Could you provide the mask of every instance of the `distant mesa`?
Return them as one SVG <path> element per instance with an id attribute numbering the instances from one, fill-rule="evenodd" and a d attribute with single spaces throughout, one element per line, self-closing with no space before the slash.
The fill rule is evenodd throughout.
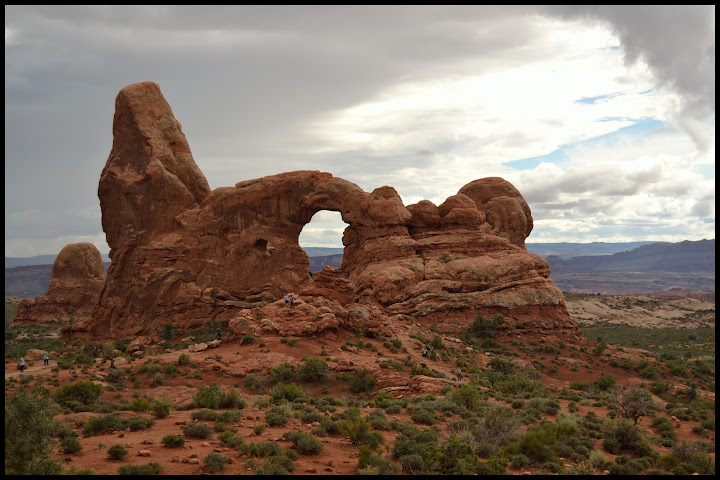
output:
<path id="1" fill-rule="evenodd" d="M 78 320 L 82 318 L 89 318 L 99 298 L 102 289 L 105 283 L 105 274 L 101 255 L 97 248 L 91 243 L 73 243 L 65 246 L 56 258 L 52 268 L 51 278 L 46 294 L 33 300 L 25 299 L 21 301 L 14 322 L 27 322 L 46 323 L 74 317 Z"/>
<path id="2" fill-rule="evenodd" d="M 414 322 L 434 326 L 439 334 L 466 330 L 478 315 L 504 317 L 506 329 L 569 336 L 579 335 L 578 327 L 569 317 L 561 292 L 549 278 L 548 262 L 524 248 L 533 225 L 530 208 L 515 187 L 498 177 L 474 180 L 437 207 L 427 200 L 405 207 L 395 189 L 386 185 L 368 193 L 352 183 L 321 171 L 294 171 L 246 181 L 211 191 L 192 155 L 182 129 L 156 83 L 146 82 L 124 87 L 117 96 L 113 128 L 113 146 L 100 178 L 98 193 L 111 260 L 105 283 L 89 319 L 67 328 L 65 333 L 100 338 L 145 335 L 159 339 L 168 323 L 180 330 L 191 330 L 211 320 L 222 322 L 237 334 L 272 332 L 288 335 L 311 335 L 343 328 L 379 333 L 393 322 Z M 343 233 L 344 252 L 340 268 L 326 267 L 311 277 L 308 257 L 297 242 L 303 227 L 321 210 L 337 211 L 348 226 Z M 294 310 L 283 306 L 286 292 L 294 295 Z"/>

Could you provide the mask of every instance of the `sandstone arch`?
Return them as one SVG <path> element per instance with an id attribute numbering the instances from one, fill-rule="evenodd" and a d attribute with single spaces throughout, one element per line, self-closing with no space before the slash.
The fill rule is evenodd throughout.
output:
<path id="1" fill-rule="evenodd" d="M 439 331 L 458 331 L 472 322 L 475 313 L 500 313 L 520 328 L 534 329 L 540 315 L 555 331 L 579 332 L 567 314 L 561 293 L 549 279 L 548 262 L 526 251 L 523 242 L 533 227 L 530 211 L 521 195 L 505 180 L 494 178 L 473 181 L 438 207 L 426 201 L 406 207 L 395 189 L 386 185 L 368 193 L 350 182 L 321 171 L 288 172 L 242 182 L 210 191 L 190 152 L 181 129 L 155 83 L 149 82 L 124 87 L 116 102 L 113 147 L 100 180 L 99 195 L 112 264 L 90 323 L 78 329 L 98 337 L 146 334 L 159 336 L 168 322 L 186 330 L 210 320 L 251 322 L 250 308 L 268 308 L 268 314 L 284 316 L 271 308 L 287 292 L 300 292 L 307 300 L 301 306 L 330 326 L 372 320 L 377 328 L 384 311 L 439 325 Z M 303 227 L 320 210 L 337 211 L 348 226 L 343 233 L 343 267 L 326 272 L 309 286 L 308 258 L 297 242 Z M 275 331 L 287 331 L 275 324 Z"/>

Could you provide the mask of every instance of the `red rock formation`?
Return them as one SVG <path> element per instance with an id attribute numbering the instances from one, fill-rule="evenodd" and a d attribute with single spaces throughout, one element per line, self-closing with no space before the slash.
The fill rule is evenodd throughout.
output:
<path id="1" fill-rule="evenodd" d="M 90 316 L 97 302 L 105 281 L 104 268 L 101 255 L 97 248 L 91 243 L 74 243 L 65 246 L 58 255 L 53 265 L 50 282 L 46 294 L 33 300 L 25 299 L 20 303 L 14 322 L 36 322 L 41 323 L 52 322 L 73 317 L 78 320 Z"/>
<path id="2" fill-rule="evenodd" d="M 112 260 L 106 284 L 90 323 L 79 328 L 96 337 L 118 337 L 137 334 L 159 336 L 168 322 L 180 329 L 190 329 L 210 320 L 226 321 L 237 334 L 271 331 L 285 335 L 313 335 L 324 329 L 348 328 L 380 331 L 385 321 L 402 316 L 437 325 L 439 331 L 456 331 L 467 328 L 478 314 L 504 314 L 507 324 L 522 329 L 578 334 L 577 326 L 569 319 L 561 293 L 549 279 L 548 262 L 526 250 L 523 242 L 532 229 L 532 217 L 524 199 L 511 184 L 497 177 L 473 181 L 438 207 L 427 201 L 405 207 L 394 188 L 386 186 L 369 193 L 349 182 L 320 171 L 299 171 L 264 177 L 211 191 L 193 160 L 180 128 L 157 85 L 149 82 L 123 88 L 116 102 L 113 148 L 100 180 L 99 197 Z M 342 267 L 322 272 L 310 283 L 308 258 L 298 244 L 299 233 L 316 212 L 323 210 L 338 211 L 348 225 L 343 236 L 344 251 Z M 282 295 L 297 291 L 297 308 L 283 309 Z"/>

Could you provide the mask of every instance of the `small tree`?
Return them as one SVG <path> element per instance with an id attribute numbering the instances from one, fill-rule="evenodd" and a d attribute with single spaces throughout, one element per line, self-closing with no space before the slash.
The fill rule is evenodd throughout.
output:
<path id="1" fill-rule="evenodd" d="M 622 384 L 615 386 L 608 398 L 608 400 L 611 408 L 617 412 L 621 417 L 631 419 L 636 426 L 641 417 L 646 416 L 655 411 L 657 408 L 649 393 L 645 388 L 638 386 L 627 387 Z"/>

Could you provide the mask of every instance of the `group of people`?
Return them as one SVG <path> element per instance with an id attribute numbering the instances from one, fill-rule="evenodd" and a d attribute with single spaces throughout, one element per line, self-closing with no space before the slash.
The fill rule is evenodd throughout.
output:
<path id="1" fill-rule="evenodd" d="M 49 360 L 50 358 L 48 352 L 44 352 L 42 356 L 44 362 L 44 366 L 49 366 Z M 26 363 L 23 356 L 20 360 L 18 367 L 19 367 L 21 373 L 23 373 L 26 365 Z"/>
<path id="2" fill-rule="evenodd" d="M 285 294 L 284 298 L 285 304 L 285 306 L 289 306 L 292 310 L 294 307 L 294 296 L 292 295 Z"/>

